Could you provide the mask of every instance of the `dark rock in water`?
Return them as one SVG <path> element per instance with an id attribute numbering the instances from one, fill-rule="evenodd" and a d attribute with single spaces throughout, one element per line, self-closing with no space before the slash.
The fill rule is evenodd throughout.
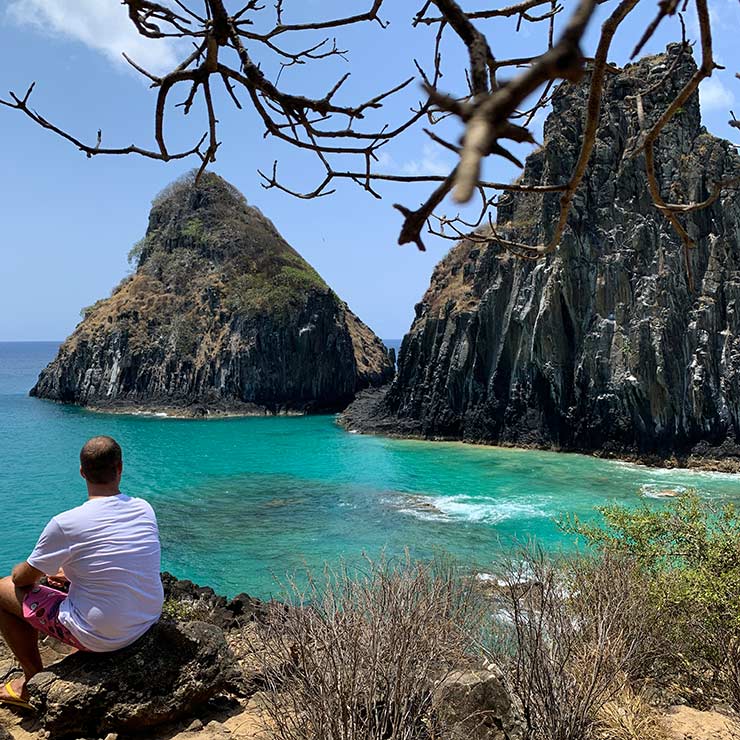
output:
<path id="1" fill-rule="evenodd" d="M 223 631 L 214 625 L 198 622 L 178 623 L 161 621 L 132 646 L 112 653 L 76 653 L 51 666 L 31 680 L 28 685 L 32 703 L 44 728 L 55 738 L 92 736 L 100 737 L 109 732 L 134 732 L 182 718 L 240 677 L 234 658 L 227 646 Z"/>
<path id="2" fill-rule="evenodd" d="M 644 59 L 606 78 L 599 132 L 584 181 L 576 195 L 566 233 L 557 252 L 539 261 L 522 260 L 493 243 L 460 242 L 436 269 L 400 351 L 397 376 L 387 394 L 365 393 L 347 412 L 344 423 L 352 429 L 410 435 L 666 458 L 734 456 L 740 462 L 740 194 L 729 189 L 708 208 L 679 216 L 697 246 L 686 253 L 678 236 L 650 199 L 643 155 L 633 156 L 642 132 L 650 127 L 697 68 L 690 52 L 675 44 L 663 55 Z M 740 176 L 740 157 L 730 144 L 707 133 L 701 125 L 698 96 L 694 95 L 661 134 L 656 146 L 656 170 L 665 200 L 674 203 L 704 202 L 718 182 Z M 566 183 L 579 154 L 588 88 L 567 84 L 556 90 L 544 133 L 544 146 L 527 158 L 522 184 Z M 497 230 L 501 237 L 533 245 L 549 241 L 559 215 L 559 194 L 512 193 L 498 209 Z M 638 118 L 638 96 L 644 121 L 642 130 Z"/>
<path id="3" fill-rule="evenodd" d="M 145 238 L 135 247 L 136 272 L 121 283 L 110 296 L 85 310 L 84 319 L 62 346 L 56 359 L 44 370 L 30 395 L 97 408 L 159 410 L 195 416 L 217 413 L 302 412 L 336 410 L 345 407 L 358 390 L 390 381 L 395 369 L 383 344 L 349 309 L 257 209 L 248 206 L 241 193 L 216 175 L 206 173 L 197 187 L 191 176 L 173 184 L 154 201 Z"/>
<path id="4" fill-rule="evenodd" d="M 433 696 L 433 705 L 438 716 L 449 733 L 450 740 L 521 740 L 524 736 L 524 721 L 521 706 L 506 685 L 502 674 L 491 666 L 489 669 L 461 669 L 452 671 L 436 687 Z"/>
<path id="5" fill-rule="evenodd" d="M 165 571 L 161 576 L 162 580 L 165 600 L 165 616 L 170 610 L 175 618 L 195 619 L 208 622 L 226 630 L 238 628 L 251 621 L 265 619 L 269 609 L 268 605 L 244 593 L 239 594 L 230 600 L 218 594 L 210 587 L 203 587 L 186 580 L 180 580 Z"/>

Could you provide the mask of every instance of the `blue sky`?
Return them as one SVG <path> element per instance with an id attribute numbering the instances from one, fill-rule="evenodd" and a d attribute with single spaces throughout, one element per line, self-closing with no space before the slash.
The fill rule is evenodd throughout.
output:
<path id="1" fill-rule="evenodd" d="M 194 166 L 194 162 L 159 163 L 134 157 L 87 158 L 70 145 L 42 130 L 16 112 L 0 108 L 0 157 L 5 171 L 0 208 L 0 341 L 62 339 L 76 326 L 81 308 L 108 294 L 128 271 L 127 252 L 145 231 L 150 201 L 166 184 Z M 430 187 L 382 186 L 383 201 L 377 201 L 352 184 L 340 183 L 336 195 L 308 202 L 261 188 L 256 169 L 268 170 L 277 157 L 284 182 L 299 189 L 316 184 L 322 173 L 306 155 L 262 136 L 262 127 L 251 112 L 237 112 L 223 96 L 218 100 L 221 144 L 214 170 L 238 187 L 250 201 L 272 219 L 289 242 L 307 258 L 362 319 L 384 338 L 398 338 L 406 332 L 434 267 L 451 243 L 427 238 L 428 252 L 396 245 L 400 221 L 392 202 L 415 206 L 423 200 Z M 152 144 L 154 96 L 140 76 L 120 60 L 121 50 L 160 73 L 178 59 L 182 50 L 174 44 L 140 39 L 130 27 L 124 7 L 115 0 L 6 0 L 0 4 L 0 95 L 10 89 L 21 93 L 31 81 L 38 81 L 33 100 L 37 110 L 80 137 L 92 141 L 100 127 L 108 145 Z M 413 57 L 428 65 L 433 41 L 429 28 L 411 29 L 410 19 L 422 3 L 390 1 L 382 16 L 392 22 L 387 29 L 367 24 L 337 32 L 338 45 L 351 49 L 348 61 L 338 59 L 285 70 L 280 85 L 291 91 L 319 95 L 346 70 L 353 73 L 342 101 L 352 104 L 414 74 Z M 740 115 L 740 83 L 733 74 L 740 69 L 735 37 L 740 24 L 739 0 L 711 0 L 717 62 L 728 67 L 701 86 L 704 122 L 710 131 L 739 143 L 740 133 L 726 125 L 731 107 Z M 388 146 L 383 157 L 386 170 L 412 174 L 449 172 L 452 156 L 431 146 L 419 128 Z M 516 33 L 510 24 L 497 22 L 486 25 L 496 57 L 523 56 L 540 46 L 545 24 Z M 286 0 L 286 22 L 362 12 L 370 0 Z M 613 45 L 612 61 L 625 64 L 637 33 L 656 10 L 654 0 L 643 0 L 621 39 Z M 170 143 L 188 146 L 205 130 L 197 109 L 186 120 L 175 110 L 168 113 Z M 465 51 L 451 35 L 445 45 L 445 88 L 460 91 Z M 381 112 L 384 120 L 399 121 L 418 99 L 418 88 L 411 88 Z M 499 160 L 487 164 L 485 175 L 491 179 L 511 179 L 517 173 Z M 674 19 L 648 46 L 646 53 L 660 52 L 678 23 Z M 269 57 L 262 56 L 263 68 L 273 78 L 277 70 Z M 591 54 L 598 33 L 595 26 L 584 44 Z M 688 15 L 689 36 L 696 38 L 696 22 Z M 472 10 L 492 4 L 472 1 L 464 7 Z M 602 17 L 614 4 L 614 0 L 601 7 Z M 564 19 L 574 2 L 565 0 Z M 441 211 L 454 212 L 452 204 L 444 204 Z"/>

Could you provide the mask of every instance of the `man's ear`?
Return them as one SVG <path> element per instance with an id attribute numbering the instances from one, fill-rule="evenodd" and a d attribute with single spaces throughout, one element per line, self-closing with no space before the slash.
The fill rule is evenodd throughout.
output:
<path id="1" fill-rule="evenodd" d="M 81 477 L 86 480 L 82 467 L 80 466 L 79 472 Z"/>

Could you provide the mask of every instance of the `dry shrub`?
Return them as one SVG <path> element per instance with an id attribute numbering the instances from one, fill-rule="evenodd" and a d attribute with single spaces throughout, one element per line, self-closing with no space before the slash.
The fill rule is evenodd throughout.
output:
<path id="1" fill-rule="evenodd" d="M 604 706 L 623 692 L 629 680 L 651 674 L 664 649 L 660 625 L 647 594 L 647 584 L 628 558 L 605 555 L 593 559 L 583 557 L 555 560 L 546 557 L 539 551 L 531 549 L 505 565 L 499 612 L 503 635 L 493 644 L 492 653 L 499 664 L 508 664 L 515 690 L 523 706 L 530 740 L 582 740 L 593 735 L 595 719 Z"/>
<path id="2" fill-rule="evenodd" d="M 281 662 L 291 668 L 281 676 L 268 669 L 265 696 L 267 719 L 273 735 L 280 740 L 412 740 L 435 737 L 430 695 L 435 681 L 469 661 L 477 641 L 485 611 L 484 604 L 469 580 L 460 579 L 451 563 L 415 564 L 408 556 L 400 562 L 368 561 L 362 572 L 343 568 L 338 571 L 326 570 L 319 580 L 309 577 L 305 587 L 292 580 L 288 586 L 287 608 L 274 613 L 266 640 L 271 667 Z"/>
<path id="3" fill-rule="evenodd" d="M 734 634 L 728 635 L 724 643 L 726 652 L 726 660 L 720 673 L 722 681 L 724 685 L 725 693 L 731 705 L 736 711 L 740 709 L 740 639 L 734 630 Z"/>
<path id="4" fill-rule="evenodd" d="M 622 694 L 604 703 L 597 714 L 594 729 L 594 733 L 598 740 L 667 740 L 667 734 L 655 712 L 643 695 L 627 688 Z"/>

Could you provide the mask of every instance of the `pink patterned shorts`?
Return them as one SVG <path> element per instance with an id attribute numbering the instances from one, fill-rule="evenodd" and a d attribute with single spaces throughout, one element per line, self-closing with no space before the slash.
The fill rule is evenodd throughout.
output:
<path id="1" fill-rule="evenodd" d="M 59 610 L 62 603 L 67 597 L 67 593 L 45 586 L 37 585 L 32 587 L 23 600 L 23 615 L 26 621 L 39 631 L 79 650 L 89 652 L 70 632 L 58 619 Z"/>

